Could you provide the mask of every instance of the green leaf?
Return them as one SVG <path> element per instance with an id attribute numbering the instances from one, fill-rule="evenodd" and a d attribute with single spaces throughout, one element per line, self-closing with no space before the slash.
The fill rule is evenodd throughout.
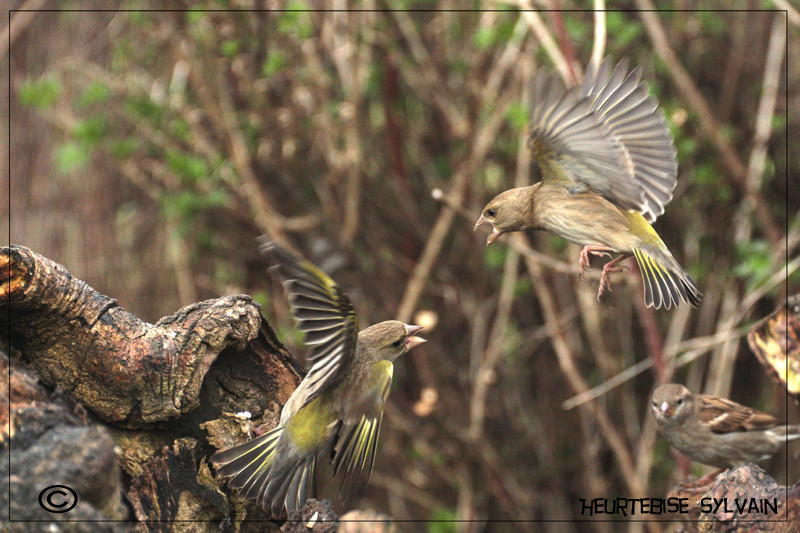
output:
<path id="1" fill-rule="evenodd" d="M 720 34 L 728 29 L 726 21 L 719 14 L 708 11 L 697 11 L 697 17 L 700 22 L 703 29 L 703 33 L 707 35 L 715 36 Z"/>
<path id="2" fill-rule="evenodd" d="M 109 127 L 107 122 L 104 116 L 95 115 L 85 119 L 77 123 L 72 132 L 73 137 L 91 147 L 99 143 L 108 133 Z"/>
<path id="3" fill-rule="evenodd" d="M 492 190 L 497 190 L 501 188 L 505 181 L 505 171 L 503 166 L 494 161 L 490 160 L 485 164 L 483 178 L 486 187 Z"/>
<path id="4" fill-rule="evenodd" d="M 155 122 L 161 119 L 163 112 L 162 107 L 146 95 L 135 95 L 129 97 L 124 104 L 127 111 L 135 116 Z"/>
<path id="5" fill-rule="evenodd" d="M 642 32 L 642 26 L 635 20 L 631 19 L 627 12 L 606 12 L 607 34 L 612 37 L 615 48 L 621 50 L 633 41 L 641 36 Z"/>
<path id="6" fill-rule="evenodd" d="M 75 171 L 85 169 L 88 165 L 90 157 L 89 148 L 86 144 L 70 141 L 59 146 L 54 153 L 55 165 L 58 171 L 64 174 L 69 174 Z"/>
<path id="7" fill-rule="evenodd" d="M 128 19 L 132 25 L 137 26 L 143 26 L 147 25 L 151 23 L 151 19 L 148 17 L 148 13 L 139 11 L 128 12 Z"/>
<path id="8" fill-rule="evenodd" d="M 287 11 L 282 12 L 278 20 L 278 31 L 286 35 L 294 34 L 300 39 L 305 39 L 310 37 L 314 34 L 314 29 L 308 11 L 308 6 L 303 2 L 298 0 L 294 0 L 289 2 L 286 6 Z"/>
<path id="9" fill-rule="evenodd" d="M 473 42 L 476 48 L 481 50 L 490 48 L 494 43 L 494 29 L 489 26 L 483 26 L 478 29 L 473 36 Z"/>
<path id="10" fill-rule="evenodd" d="M 221 45 L 221 51 L 224 56 L 228 58 L 232 58 L 236 56 L 239 52 L 240 44 L 238 40 L 226 40 Z"/>
<path id="11" fill-rule="evenodd" d="M 515 102 L 510 104 L 505 113 L 508 120 L 513 129 L 518 132 L 525 131 L 527 127 L 529 119 L 529 108 L 521 102 Z"/>
<path id="12" fill-rule="evenodd" d="M 160 206 L 164 215 L 175 220 L 179 220 L 191 222 L 203 211 L 221 206 L 226 202 L 227 197 L 223 191 L 215 191 L 205 194 L 190 190 L 182 190 L 175 193 L 169 194 L 164 194 L 160 199 Z"/>
<path id="13" fill-rule="evenodd" d="M 430 517 L 430 522 L 427 523 L 429 533 L 453 533 L 457 530 L 455 521 L 456 519 L 456 514 L 455 509 L 439 507 L 441 508 L 434 509 Z"/>
<path id="14" fill-rule="evenodd" d="M 263 76 L 270 77 L 278 73 L 285 67 L 287 60 L 285 53 L 281 50 L 275 50 L 270 52 L 263 64 L 262 71 Z"/>
<path id="15" fill-rule="evenodd" d="M 78 100 L 78 105 L 81 107 L 88 107 L 106 102 L 110 96 L 110 89 L 105 84 L 98 82 L 94 82 L 85 87 L 81 93 Z"/>
<path id="16" fill-rule="evenodd" d="M 178 117 L 172 121 L 170 125 L 170 130 L 173 135 L 178 139 L 182 141 L 188 140 L 190 132 L 190 128 L 188 122 L 182 117 Z"/>
<path id="17" fill-rule="evenodd" d="M 122 159 L 129 156 L 140 147 L 140 141 L 135 137 L 127 137 L 120 139 L 116 139 L 111 142 L 110 150 L 112 155 L 117 158 Z"/>
<path id="18" fill-rule="evenodd" d="M 19 98 L 21 103 L 26 106 L 38 109 L 43 109 L 52 108 L 60 95 L 61 88 L 60 81 L 54 78 L 45 78 L 34 81 L 30 80 L 23 83 L 18 93 Z"/>
<path id="19" fill-rule="evenodd" d="M 765 240 L 754 240 L 752 241 L 737 242 L 735 246 L 736 255 L 739 260 L 738 264 L 733 267 L 733 274 L 748 279 L 748 288 L 752 289 L 761 285 L 770 275 L 775 266 L 769 245 Z"/>
<path id="20" fill-rule="evenodd" d="M 208 15 L 200 9 L 203 9 L 197 6 L 193 6 L 186 13 L 186 19 L 189 24 L 197 24 L 206 19 Z"/>
<path id="21" fill-rule="evenodd" d="M 200 158 L 190 154 L 173 150 L 169 150 L 166 155 L 167 166 L 178 175 L 188 182 L 195 183 L 199 182 L 207 177 L 210 173 L 206 162 Z"/>
<path id="22" fill-rule="evenodd" d="M 513 291 L 515 297 L 521 297 L 529 294 L 532 292 L 533 286 L 531 281 L 529 277 L 520 277 L 515 283 Z"/>
<path id="23" fill-rule="evenodd" d="M 592 25 L 588 20 L 580 18 L 577 16 L 570 16 L 568 17 L 564 17 L 564 26 L 572 41 L 579 42 L 586 40 L 589 37 Z"/>
<path id="24" fill-rule="evenodd" d="M 497 246 L 488 246 L 484 248 L 484 259 L 486 264 L 489 269 L 496 270 L 502 269 L 506 255 L 507 247 Z"/>

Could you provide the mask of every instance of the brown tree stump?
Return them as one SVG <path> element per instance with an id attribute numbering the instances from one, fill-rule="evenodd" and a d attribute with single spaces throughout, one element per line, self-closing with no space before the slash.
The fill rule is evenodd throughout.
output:
<path id="1" fill-rule="evenodd" d="M 787 533 L 800 531 L 800 483 L 787 487 L 781 486 L 757 465 L 749 464 L 738 468 L 724 471 L 707 484 L 700 486 L 691 482 L 686 482 L 676 487 L 669 493 L 668 497 L 688 498 L 689 512 L 679 516 L 683 521 L 683 531 L 708 533 L 737 532 L 772 532 Z"/>
<path id="2" fill-rule="evenodd" d="M 242 526 L 235 520 L 265 518 L 255 506 L 230 498 L 210 472 L 205 458 L 218 448 L 244 441 L 252 428 L 275 426 L 282 406 L 300 381 L 301 369 L 277 339 L 254 301 L 247 295 L 232 295 L 190 305 L 152 325 L 142 321 L 70 274 L 66 268 L 22 246 L 0 248 L 0 347 L 7 353 L 0 356 L 10 379 L 0 389 L 5 421 L 0 442 L 6 454 L 10 447 L 12 475 L 19 482 L 0 497 L 11 501 L 11 519 L 98 520 L 88 528 L 64 522 L 67 531 L 126 530 L 126 526 L 106 520 L 134 519 L 151 531 L 184 531 L 188 520 L 195 531 L 236 531 Z M 76 490 L 79 504 L 73 511 L 57 515 L 39 508 L 35 494 L 49 476 L 30 484 L 34 464 L 24 461 L 28 457 L 48 457 L 70 467 L 58 479 Z M 104 487 L 80 477 L 81 472 L 100 472 L 103 478 L 118 481 Z M 130 478 L 125 489 L 120 488 L 120 469 Z M 249 420 L 231 414 L 248 410 Z M 131 508 L 121 506 L 123 489 Z M 67 445 L 72 440 L 82 446 Z"/>

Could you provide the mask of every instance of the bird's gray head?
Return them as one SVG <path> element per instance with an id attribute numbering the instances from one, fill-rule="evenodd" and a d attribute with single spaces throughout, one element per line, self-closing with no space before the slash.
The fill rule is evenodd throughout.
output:
<path id="1" fill-rule="evenodd" d="M 377 360 L 387 360 L 392 361 L 408 352 L 411 348 L 427 341 L 414 335 L 423 329 L 419 326 L 406 324 L 394 320 L 390 320 L 375 324 L 359 332 L 358 340 L 360 345 L 374 354 Z"/>
<path id="2" fill-rule="evenodd" d="M 662 385 L 655 389 L 652 395 L 651 410 L 655 418 L 659 423 L 671 425 L 678 425 L 684 422 L 692 413 L 694 409 L 694 399 L 692 393 L 683 385 L 670 383 Z"/>
<path id="3" fill-rule="evenodd" d="M 493 243 L 498 237 L 504 233 L 524 230 L 532 227 L 531 212 L 532 193 L 538 185 L 531 187 L 525 187 L 510 189 L 499 194 L 485 206 L 474 228 L 475 229 L 484 224 L 491 224 L 492 230 L 487 239 L 487 246 Z"/>

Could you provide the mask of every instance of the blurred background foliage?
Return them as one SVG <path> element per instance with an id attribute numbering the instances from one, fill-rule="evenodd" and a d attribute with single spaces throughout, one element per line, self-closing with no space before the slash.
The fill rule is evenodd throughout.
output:
<path id="1" fill-rule="evenodd" d="M 388 317 L 425 324 L 428 342 L 398 364 L 372 484 L 359 506 L 375 508 L 398 519 L 474 520 L 473 524 L 428 523 L 427 531 L 504 529 L 490 520 L 566 520 L 513 526 L 538 531 L 616 531 L 620 524 L 568 522 L 581 517 L 579 498 L 663 496 L 689 469 L 656 435 L 647 409 L 649 392 L 657 382 L 672 380 L 785 416 L 786 396 L 761 370 L 743 338 L 750 326 L 799 289 L 796 258 L 800 231 L 797 164 L 787 173 L 787 117 L 800 117 L 799 78 L 797 47 L 798 17 L 784 12 L 609 12 L 599 22 L 591 12 L 521 12 L 521 8 L 586 9 L 587 2 L 404 1 L 399 3 L 331 1 L 325 8 L 491 9 L 496 11 L 292 12 L 320 5 L 306 2 L 172 2 L 173 11 L 81 12 L 66 9 L 109 8 L 106 3 L 29 0 L 8 7 L 51 10 L 15 13 L 11 28 L 10 101 L 1 103 L 11 122 L 0 145 L 11 172 L 0 185 L 11 194 L 0 220 L 2 234 L 65 265 L 72 273 L 149 322 L 196 301 L 234 293 L 253 294 L 291 352 L 302 356 L 302 340 L 292 325 L 282 287 L 269 276 L 254 239 L 264 233 L 304 254 L 329 272 L 352 298 L 363 326 Z M 545 233 L 484 246 L 485 234 L 471 231 L 482 205 L 499 191 L 539 179 L 525 144 L 530 79 L 537 68 L 556 69 L 566 78 L 577 78 L 600 44 L 611 57 L 640 65 L 675 135 L 680 167 L 675 199 L 654 226 L 706 294 L 699 309 L 644 310 L 637 274 L 614 277 L 614 291 L 596 301 L 596 278 L 577 278 L 577 247 Z M 567 411 L 563 403 L 626 372 L 618 385 Z M 658 8 L 717 8 L 718 2 L 660 2 Z M 784 455 L 766 466 L 777 479 L 787 482 Z M 629 523 L 629 531 L 664 531 L 662 524 Z M 615 9 L 647 9 L 650 0 L 609 5 Z M 147 10 L 147 2 L 122 2 L 114 7 Z M 774 3 L 749 1 L 736 7 L 772 8 Z M 790 451 L 789 482 L 800 473 Z M 789 420 L 798 421 L 796 405 L 789 405 Z M 597 23 L 608 35 L 595 43 Z"/>

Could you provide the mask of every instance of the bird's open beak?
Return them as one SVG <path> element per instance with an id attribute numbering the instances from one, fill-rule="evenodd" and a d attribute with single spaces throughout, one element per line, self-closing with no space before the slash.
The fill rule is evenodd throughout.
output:
<path id="1" fill-rule="evenodd" d="M 493 243 L 501 234 L 493 224 L 481 215 L 476 223 L 474 227 L 475 232 L 478 228 L 478 227 L 484 224 L 488 224 L 491 225 L 492 229 L 491 233 L 488 235 L 486 244 L 487 246 Z"/>
<path id="2" fill-rule="evenodd" d="M 426 342 L 426 339 L 419 337 L 414 335 L 423 329 L 421 326 L 406 324 L 407 337 L 405 341 L 405 346 L 407 350 L 409 350 L 418 345 Z"/>
<path id="3" fill-rule="evenodd" d="M 671 417 L 674 413 L 674 409 L 673 408 L 668 402 L 664 401 L 665 402 L 662 402 L 660 406 L 660 410 L 663 416 L 667 418 Z"/>

